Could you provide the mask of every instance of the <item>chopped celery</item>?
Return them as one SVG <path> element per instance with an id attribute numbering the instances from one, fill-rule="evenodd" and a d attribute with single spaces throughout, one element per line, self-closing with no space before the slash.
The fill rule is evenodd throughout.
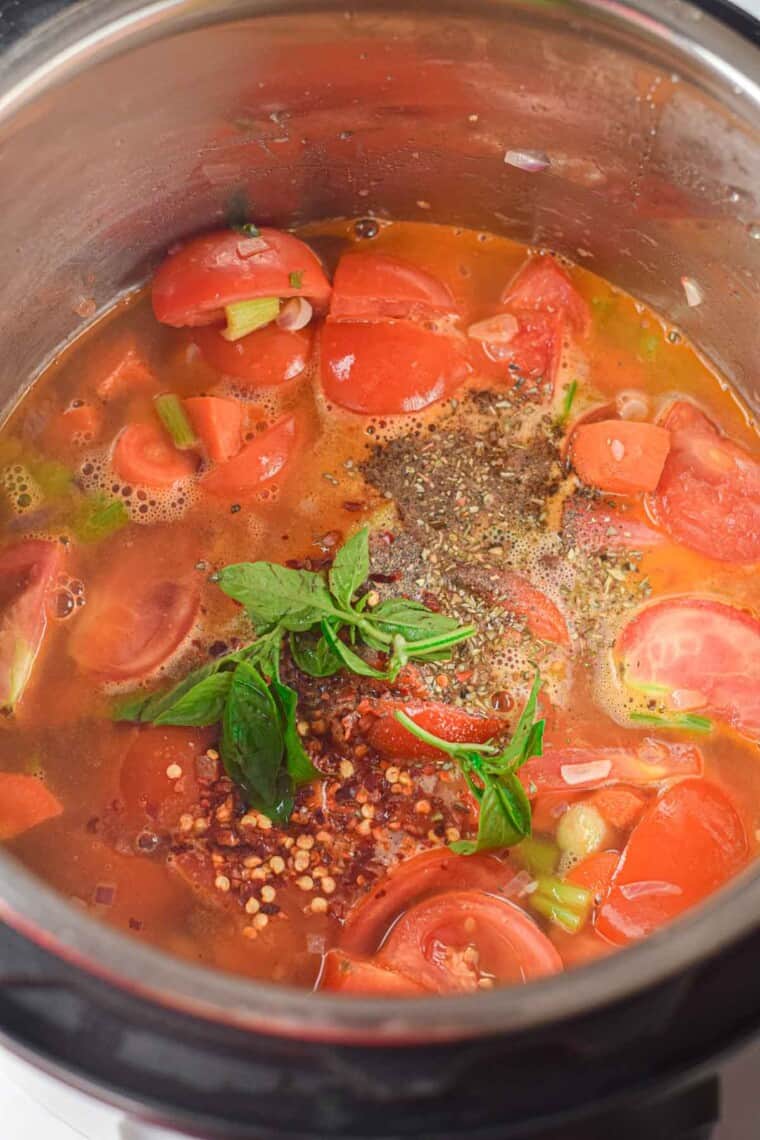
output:
<path id="1" fill-rule="evenodd" d="M 264 298 L 256 298 L 227 305 L 225 311 L 227 326 L 221 333 L 222 337 L 230 341 L 236 341 L 265 326 L 273 321 L 278 315 L 280 307 L 280 300 L 274 296 Z"/>
<path id="2" fill-rule="evenodd" d="M 592 897 L 589 891 L 550 876 L 538 878 L 535 892 L 529 897 L 529 905 L 535 911 L 571 933 L 576 933 L 585 923 L 592 907 Z"/>
<path id="3" fill-rule="evenodd" d="M 713 729 L 713 722 L 708 718 L 692 714 L 675 715 L 671 717 L 639 712 L 632 712 L 629 719 L 636 723 L 650 725 L 663 729 L 683 730 L 701 733 L 710 733 Z"/>
<path id="4" fill-rule="evenodd" d="M 562 425 L 565 423 L 569 415 L 577 393 L 578 383 L 576 379 L 573 379 L 567 388 L 558 419 L 558 423 Z"/>
<path id="5" fill-rule="evenodd" d="M 559 851 L 556 845 L 550 841 L 533 838 L 527 838 L 514 848 L 513 852 L 532 875 L 537 876 L 549 876 L 556 870 L 559 859 Z"/>
<path id="6" fill-rule="evenodd" d="M 164 394 L 155 398 L 155 405 L 157 413 L 163 425 L 177 448 L 181 450 L 189 449 L 196 445 L 197 441 L 195 434 L 179 397 L 173 394 Z"/>

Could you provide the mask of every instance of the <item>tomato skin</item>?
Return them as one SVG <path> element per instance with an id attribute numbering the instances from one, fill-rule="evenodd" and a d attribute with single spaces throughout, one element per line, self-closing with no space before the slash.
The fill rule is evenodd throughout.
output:
<path id="1" fill-rule="evenodd" d="M 198 588 L 192 578 L 146 577 L 146 567 L 128 559 L 111 576 L 97 585 L 72 630 L 68 651 L 81 668 L 106 680 L 130 680 L 149 675 L 175 651 L 192 628 L 199 606 Z"/>
<path id="2" fill-rule="evenodd" d="M 557 748 L 550 745 L 545 748 L 542 756 L 531 758 L 520 770 L 520 779 L 532 795 L 558 792 L 567 796 L 580 791 L 621 784 L 644 787 L 651 786 L 673 779 L 702 775 L 703 759 L 698 747 L 686 744 L 671 744 L 646 738 L 635 747 L 575 748 Z M 584 773 L 586 766 L 591 764 L 595 766 Z M 564 778 L 563 769 L 568 773 L 569 778 Z"/>
<path id="3" fill-rule="evenodd" d="M 625 945 L 650 934 L 717 890 L 747 863 L 749 852 L 744 826 L 735 807 L 719 787 L 705 780 L 686 780 L 666 790 L 649 808 L 632 833 L 613 877 L 611 888 L 595 919 L 595 929 L 615 945 Z"/>
<path id="4" fill-rule="evenodd" d="M 222 373 L 250 383 L 246 387 L 263 387 L 283 384 L 300 376 L 311 360 L 314 335 L 311 326 L 295 331 L 283 330 L 273 323 L 234 342 L 227 341 L 216 328 L 207 327 L 198 329 L 194 334 L 194 339 L 207 363 Z"/>
<path id="5" fill-rule="evenodd" d="M 12 711 L 21 699 L 31 676 L 34 663 L 42 645 L 47 627 L 46 598 L 61 565 L 61 549 L 59 545 L 48 541 L 30 539 L 16 544 L 0 552 L 0 707 Z"/>
<path id="6" fill-rule="evenodd" d="M 638 820 L 647 802 L 644 795 L 632 788 L 624 786 L 618 786 L 599 789 L 589 798 L 588 803 L 596 808 L 609 825 L 615 829 L 625 831 L 630 830 Z"/>
<path id="7" fill-rule="evenodd" d="M 133 423 L 124 428 L 117 437 L 112 454 L 112 465 L 117 475 L 127 483 L 156 488 L 170 487 L 179 480 L 193 474 L 197 464 L 197 458 L 190 453 L 178 451 L 160 426 L 152 423 Z"/>
<path id="8" fill-rule="evenodd" d="M 259 233 L 267 248 L 251 256 L 242 257 L 237 248 L 249 239 L 243 234 L 230 230 L 220 230 L 192 239 L 166 258 L 155 274 L 152 287 L 152 299 L 155 316 L 159 321 L 176 327 L 204 325 L 224 321 L 224 307 L 235 302 L 262 297 L 288 298 L 294 296 L 303 296 L 309 299 L 317 310 L 324 311 L 329 301 L 331 286 L 315 253 L 301 240 L 288 233 L 265 227 Z M 291 285 L 290 273 L 300 273 L 300 286 Z"/>
<path id="9" fill-rule="evenodd" d="M 248 443 L 232 458 L 208 471 L 200 480 L 201 486 L 213 496 L 228 498 L 246 498 L 256 493 L 263 486 L 282 473 L 291 461 L 302 435 L 300 422 L 295 415 L 285 415 Z"/>
<path id="10" fill-rule="evenodd" d="M 32 775 L 1 772 L 0 777 L 0 841 L 7 841 L 63 813 L 63 806 L 48 788 L 42 780 Z"/>
<path id="11" fill-rule="evenodd" d="M 321 374 L 324 393 L 328 400 L 351 411 L 368 415 L 386 415 L 416 412 L 453 394 L 465 380 L 471 371 L 462 342 L 456 336 L 436 333 L 408 321 L 399 321 L 371 324 L 328 320 L 321 333 Z"/>
<path id="12" fill-rule="evenodd" d="M 342 949 L 358 954 L 370 954 L 377 950 L 394 919 L 414 902 L 438 892 L 453 889 L 483 890 L 496 894 L 512 880 L 514 872 L 508 863 L 486 853 L 467 856 L 457 855 L 445 849 L 433 849 L 403 861 L 376 883 L 371 892 L 355 904 L 347 915 L 340 941 Z"/>
<path id="13" fill-rule="evenodd" d="M 754 739 L 760 739 L 760 687 L 757 682 L 757 665 L 760 660 L 760 621 L 744 611 L 715 600 L 689 596 L 662 600 L 644 608 L 624 627 L 614 647 L 614 657 L 625 687 L 641 691 L 652 685 L 660 686 L 666 704 L 672 702 L 674 692 L 690 693 L 691 707 L 698 713 L 715 717 Z"/>
<path id="14" fill-rule="evenodd" d="M 423 995 L 428 991 L 412 979 L 394 970 L 381 966 L 372 960 L 359 958 L 341 950 L 331 949 L 325 956 L 318 987 L 323 990 L 369 996 L 397 997 Z"/>
<path id="15" fill-rule="evenodd" d="M 376 959 L 378 964 L 412 977 L 427 989 L 436 993 L 472 992 L 478 989 L 479 974 L 481 970 L 498 983 L 523 983 L 562 971 L 562 962 L 554 946 L 527 914 L 512 902 L 484 892 L 447 890 L 417 904 L 399 918 L 388 935 Z M 468 948 L 474 947 L 479 958 L 474 965 L 465 956 Z"/>
<path id="16" fill-rule="evenodd" d="M 416 320 L 430 320 L 457 312 L 457 304 L 449 288 L 436 278 L 418 267 L 401 259 L 382 253 L 364 253 L 350 252 L 341 257 L 334 276 L 330 315 L 331 321 L 383 321 L 390 318 Z"/>
<path id="17" fill-rule="evenodd" d="M 656 491 L 647 498 L 647 506 L 654 520 L 676 540 L 708 557 L 727 562 L 750 563 L 760 560 L 760 462 L 747 451 L 721 434 L 712 422 L 694 405 L 687 401 L 675 401 L 662 418 L 662 426 L 671 432 L 672 446 Z"/>
<path id="18" fill-rule="evenodd" d="M 369 744 L 384 756 L 400 760 L 441 759 L 441 750 L 413 736 L 395 717 L 396 711 L 403 711 L 420 727 L 445 740 L 465 743 L 484 743 L 503 730 L 507 723 L 503 717 L 478 715 L 441 702 L 412 702 L 384 700 L 376 702 L 370 715 L 374 718 L 366 733 Z"/>
<path id="19" fill-rule="evenodd" d="M 584 423 L 574 431 L 570 447 L 573 465 L 577 474 L 584 483 L 606 492 L 622 494 L 654 491 L 658 486 L 670 448 L 670 432 L 666 429 L 650 423 L 619 420 L 605 420 L 593 423 Z"/>
<path id="20" fill-rule="evenodd" d="M 121 821 L 136 831 L 146 828 L 172 829 L 178 824 L 181 815 L 197 805 L 200 793 L 200 786 L 196 776 L 196 760 L 212 742 L 214 731 L 172 727 L 150 727 L 129 730 L 132 740 L 124 754 L 120 775 L 120 789 L 122 805 Z M 166 774 L 173 764 L 183 772 L 180 777 L 173 779 Z"/>

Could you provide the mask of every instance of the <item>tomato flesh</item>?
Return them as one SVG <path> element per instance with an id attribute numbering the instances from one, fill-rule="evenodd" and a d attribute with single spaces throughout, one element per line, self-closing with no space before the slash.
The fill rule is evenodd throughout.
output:
<path id="1" fill-rule="evenodd" d="M 207 363 L 222 373 L 249 382 L 245 387 L 265 387 L 283 384 L 302 375 L 312 356 L 313 332 L 310 326 L 295 331 L 283 330 L 273 323 L 233 342 L 225 339 L 217 328 L 198 328 L 194 334 L 194 339 Z"/>
<path id="2" fill-rule="evenodd" d="M 449 288 L 429 273 L 401 259 L 380 253 L 348 253 L 342 257 L 335 272 L 329 319 L 345 321 L 383 321 L 391 318 L 417 320 L 432 320 L 438 317 L 456 313 L 457 304 Z"/>
<path id="3" fill-rule="evenodd" d="M 427 992 L 424 986 L 398 971 L 379 965 L 376 961 L 360 958 L 340 950 L 332 949 L 325 956 L 320 981 L 320 989 L 351 994 L 358 994 L 367 996 L 398 997 L 422 995 Z"/>
<path id="4" fill-rule="evenodd" d="M 324 326 L 321 337 L 321 374 L 324 393 L 328 400 L 351 411 L 369 415 L 415 413 L 449 396 L 460 387 L 471 371 L 463 346 L 457 337 L 433 332 L 408 321 L 376 323 L 336 322 L 330 320 Z"/>
<path id="5" fill-rule="evenodd" d="M 563 315 L 577 333 L 586 333 L 590 323 L 590 314 L 587 304 L 573 284 L 569 276 L 552 257 L 545 256 L 530 260 L 503 291 L 501 302 L 511 309 Z"/>
<path id="6" fill-rule="evenodd" d="M 483 743 L 504 730 L 507 722 L 501 717 L 472 714 L 460 708 L 439 702 L 409 702 L 385 700 L 378 701 L 370 714 L 373 718 L 367 730 L 367 738 L 372 747 L 385 756 L 402 760 L 441 759 L 441 750 L 415 737 L 395 718 L 396 711 L 403 711 L 420 727 L 444 740 L 466 743 Z"/>
<path id="7" fill-rule="evenodd" d="M 324 311 L 329 301 L 331 286 L 316 255 L 304 242 L 290 234 L 265 227 L 259 232 L 263 248 L 251 254 L 245 252 L 249 237 L 231 230 L 216 231 L 191 240 L 169 255 L 156 272 L 152 287 L 153 310 L 158 321 L 178 327 L 211 324 L 224 321 L 224 307 L 230 304 L 254 298 L 303 296 L 309 299 L 317 310 Z"/>
<path id="8" fill-rule="evenodd" d="M 63 813 L 63 806 L 40 778 L 31 775 L 1 772 L 0 777 L 0 841 L 7 841 Z"/>
<path id="9" fill-rule="evenodd" d="M 677 712 L 684 709 L 717 718 L 753 738 L 760 738 L 760 687 L 757 680 L 757 671 L 760 660 L 760 622 L 748 613 L 712 599 L 685 597 L 665 600 L 646 607 L 624 628 L 615 645 L 614 653 L 624 685 L 638 692 L 651 692 Z"/>
<path id="10" fill-rule="evenodd" d="M 47 625 L 46 598 L 61 564 L 61 547 L 54 543 L 40 540 L 27 540 L 8 548 L 0 553 L 0 707 L 11 711 L 20 701 L 29 682 L 34 664 L 43 642 Z"/>
<path id="11" fill-rule="evenodd" d="M 233 457 L 213 468 L 201 477 L 201 484 L 207 492 L 218 497 L 244 498 L 256 493 L 265 485 L 283 472 L 292 458 L 301 437 L 300 424 L 295 415 L 286 415 L 248 443 Z"/>
<path id="12" fill-rule="evenodd" d="M 746 864 L 749 854 L 744 826 L 735 807 L 720 788 L 706 780 L 686 780 L 666 790 L 648 809 L 632 833 L 613 877 L 610 890 L 595 919 L 595 929 L 614 944 L 623 945 L 647 936 L 704 899 L 719 888 Z"/>
<path id="13" fill-rule="evenodd" d="M 126 426 L 116 439 L 112 455 L 112 465 L 117 475 L 127 483 L 156 488 L 170 487 L 179 480 L 193 474 L 197 465 L 197 458 L 190 453 L 178 451 L 160 426 L 152 423 L 136 423 Z"/>
<path id="14" fill-rule="evenodd" d="M 676 540 L 708 557 L 727 562 L 750 563 L 760 560 L 760 462 L 748 452 L 725 437 L 699 409 L 688 401 L 675 401 L 661 422 L 671 433 L 671 450 L 656 490 L 647 501 L 653 518 Z"/>

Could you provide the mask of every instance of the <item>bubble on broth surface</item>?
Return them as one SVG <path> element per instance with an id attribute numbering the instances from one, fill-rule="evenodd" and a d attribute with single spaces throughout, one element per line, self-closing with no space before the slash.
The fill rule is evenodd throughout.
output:
<path id="1" fill-rule="evenodd" d="M 199 492 L 197 474 L 176 481 L 172 486 L 165 488 L 145 487 L 123 481 L 114 473 L 108 449 L 100 449 L 87 454 L 77 474 L 84 490 L 89 493 L 96 492 L 122 502 L 129 515 L 131 521 L 147 525 L 163 522 L 175 522 L 181 519 L 197 500 Z"/>
<path id="2" fill-rule="evenodd" d="M 0 471 L 0 483 L 7 496 L 11 508 L 16 514 L 21 515 L 33 508 L 38 507 L 44 497 L 29 471 L 21 464 L 11 464 Z"/>

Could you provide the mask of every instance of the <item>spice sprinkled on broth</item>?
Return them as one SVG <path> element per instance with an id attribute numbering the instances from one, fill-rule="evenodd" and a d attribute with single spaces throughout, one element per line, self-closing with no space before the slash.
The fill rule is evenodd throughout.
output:
<path id="1" fill-rule="evenodd" d="M 292 235 L 251 224 L 191 239 L 169 254 L 146 292 L 118 305 L 39 379 L 0 432 L 0 695 L 0 838 L 27 864 L 92 915 L 186 958 L 254 977 L 351 993 L 409 995 L 482 990 L 572 968 L 644 937 L 702 900 L 751 862 L 760 832 L 760 620 L 760 462 L 756 437 L 744 410 L 677 331 L 591 273 L 496 236 L 452 227 L 367 219 L 313 224 Z"/>

